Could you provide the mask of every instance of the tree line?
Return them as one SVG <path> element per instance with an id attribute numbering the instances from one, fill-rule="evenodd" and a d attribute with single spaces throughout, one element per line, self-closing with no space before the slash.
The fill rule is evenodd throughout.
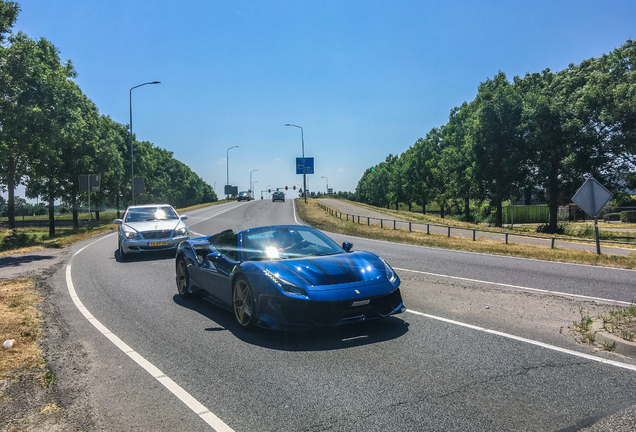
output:
<path id="1" fill-rule="evenodd" d="M 117 210 L 131 204 L 130 132 L 127 125 L 119 124 L 106 115 L 100 114 L 94 103 L 84 94 L 73 80 L 78 75 L 70 60 L 61 62 L 58 49 L 46 39 L 32 39 L 22 32 L 12 33 L 20 8 L 17 2 L 0 0 L 0 186 L 8 192 L 7 209 L 9 226 L 15 228 L 15 188 L 20 184 L 25 185 L 27 198 L 39 197 L 48 204 L 50 234 L 54 235 L 54 202 L 59 199 L 72 209 L 74 224 L 78 228 L 78 207 L 87 200 L 87 194 L 80 192 L 79 174 L 100 174 L 100 191 L 91 194 L 91 205 L 114 206 Z M 178 208 L 218 200 L 214 190 L 186 165 L 173 158 L 173 153 L 157 147 L 146 141 L 137 141 L 133 134 L 135 176 L 145 178 L 145 202 L 167 202 Z"/>
<path id="2" fill-rule="evenodd" d="M 386 160 L 366 170 L 356 188 L 356 196 L 359 201 L 378 206 L 419 205 L 425 213 L 427 205 L 436 202 L 444 210 L 452 205 L 465 221 L 472 221 L 470 202 L 488 202 L 494 210 L 494 225 L 502 226 L 502 202 L 534 193 L 542 194 L 550 209 L 549 231 L 557 229 L 558 206 L 563 197 L 570 199 L 588 176 L 592 176 L 613 190 L 636 189 L 636 43 L 629 39 L 624 45 L 601 57 L 589 59 L 558 72 L 547 69 L 539 73 L 529 73 L 509 81 L 503 72 L 479 84 L 476 99 L 451 110 L 448 123 L 432 130 L 399 156 L 389 155 Z"/>

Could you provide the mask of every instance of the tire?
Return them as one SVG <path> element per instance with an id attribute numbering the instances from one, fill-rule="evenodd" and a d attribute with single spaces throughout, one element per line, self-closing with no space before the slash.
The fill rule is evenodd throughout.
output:
<path id="1" fill-rule="evenodd" d="M 122 261 L 127 260 L 128 256 L 123 250 L 123 246 L 122 245 L 121 240 L 119 240 L 118 245 L 120 260 Z"/>
<path id="2" fill-rule="evenodd" d="M 233 310 L 237 321 L 243 330 L 249 331 L 253 329 L 256 321 L 255 310 L 255 300 L 253 294 L 253 290 L 248 280 L 244 276 L 239 276 L 233 286 L 232 297 Z"/>
<path id="3" fill-rule="evenodd" d="M 189 291 L 190 285 L 189 280 L 189 276 L 186 263 L 184 258 L 180 257 L 177 261 L 176 268 L 176 283 L 178 292 L 181 298 L 187 299 L 191 297 L 191 293 Z"/>

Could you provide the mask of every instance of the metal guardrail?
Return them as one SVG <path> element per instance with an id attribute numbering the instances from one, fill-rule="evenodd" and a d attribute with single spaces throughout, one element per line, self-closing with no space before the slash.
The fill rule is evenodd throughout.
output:
<path id="1" fill-rule="evenodd" d="M 420 222 L 415 222 L 400 220 L 380 218 L 366 216 L 362 216 L 344 213 L 322 203 L 318 202 L 318 206 L 326 211 L 333 216 L 342 220 L 342 216 L 346 216 L 347 222 L 351 216 L 352 222 L 360 224 L 361 218 L 367 220 L 367 225 L 370 225 L 371 220 L 379 220 L 380 227 L 384 229 L 384 221 L 393 222 L 393 229 L 397 229 L 397 224 L 408 224 L 408 230 L 412 231 L 412 225 L 426 225 L 426 233 L 430 235 L 430 227 L 433 226 L 447 229 L 447 236 L 451 237 L 451 229 L 467 231 L 472 231 L 472 240 L 476 242 L 476 232 L 482 232 L 492 234 L 499 234 L 504 236 L 505 244 L 508 244 L 511 236 L 536 238 L 542 240 L 551 241 L 551 248 L 555 249 L 555 241 L 584 242 L 595 243 L 597 240 L 589 239 L 551 236 L 550 237 L 527 234 L 514 233 L 488 230 L 475 228 L 466 228 L 454 226 Z M 606 240 L 600 240 L 600 243 L 619 244 L 636 246 L 635 242 L 625 242 Z"/>

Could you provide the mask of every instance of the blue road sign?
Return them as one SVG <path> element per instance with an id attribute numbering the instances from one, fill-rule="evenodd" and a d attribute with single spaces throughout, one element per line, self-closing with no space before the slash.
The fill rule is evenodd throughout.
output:
<path id="1" fill-rule="evenodd" d="M 305 174 L 314 174 L 314 158 L 312 157 L 305 157 Z M 296 173 L 299 174 L 303 174 L 303 159 L 301 156 L 300 158 L 296 158 Z"/>

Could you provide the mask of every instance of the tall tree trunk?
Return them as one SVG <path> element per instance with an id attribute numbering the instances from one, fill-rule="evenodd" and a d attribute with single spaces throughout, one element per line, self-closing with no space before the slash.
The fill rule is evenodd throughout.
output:
<path id="1" fill-rule="evenodd" d="M 8 220 L 9 228 L 15 229 L 15 180 L 16 162 L 14 157 L 10 157 L 8 163 L 7 183 L 8 193 L 7 211 L 8 215 Z"/>
<path id="2" fill-rule="evenodd" d="M 53 198 L 49 198 L 48 206 L 49 228 L 49 237 L 52 238 L 55 236 L 55 232 L 54 207 L 54 200 Z"/>
<path id="3" fill-rule="evenodd" d="M 495 219 L 495 226 L 498 227 L 502 227 L 503 223 L 502 206 L 502 202 L 499 198 L 495 203 L 496 208 Z"/>
<path id="4" fill-rule="evenodd" d="M 75 229 L 79 228 L 78 214 L 77 203 L 77 199 L 75 194 L 73 194 L 71 202 L 72 202 L 72 209 L 73 225 Z"/>
<path id="5" fill-rule="evenodd" d="M 464 199 L 464 208 L 465 222 L 471 222 L 472 218 L 470 212 L 470 193 L 467 193 Z"/>

